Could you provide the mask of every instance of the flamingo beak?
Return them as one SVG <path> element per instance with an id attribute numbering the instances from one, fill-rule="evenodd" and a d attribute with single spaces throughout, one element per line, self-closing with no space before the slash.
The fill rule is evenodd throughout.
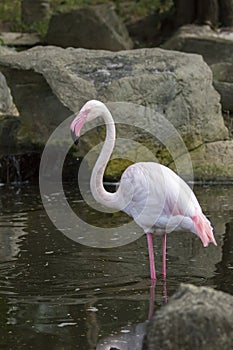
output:
<path id="1" fill-rule="evenodd" d="M 74 144 L 77 146 L 79 142 L 79 139 L 81 138 L 77 137 L 75 141 L 74 139 Z"/>
<path id="2" fill-rule="evenodd" d="M 71 136 L 75 145 L 77 146 L 79 142 L 80 137 L 76 135 L 74 131 L 71 130 Z"/>
<path id="3" fill-rule="evenodd" d="M 86 121 L 86 114 L 82 112 L 80 112 L 76 117 L 71 124 L 70 128 L 71 134 L 73 140 L 75 145 L 77 145 L 79 141 L 80 135 L 81 130 Z"/>

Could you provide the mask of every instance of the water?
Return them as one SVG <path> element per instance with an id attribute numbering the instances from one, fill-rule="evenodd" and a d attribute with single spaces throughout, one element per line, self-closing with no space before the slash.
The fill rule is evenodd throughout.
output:
<path id="1" fill-rule="evenodd" d="M 32 185 L 24 185 L 0 188 L 0 349 L 66 350 L 73 349 L 85 350 L 98 349 L 139 349 L 147 322 L 148 315 L 154 305 L 155 312 L 175 291 L 181 282 L 210 286 L 233 294 L 233 186 L 196 186 L 195 192 L 205 212 L 212 222 L 219 247 L 210 246 L 206 249 L 203 248 L 200 240 L 191 233 L 175 233 L 168 236 L 167 275 L 166 285 L 161 276 L 161 239 L 155 238 L 156 265 L 159 276 L 155 289 L 151 288 L 149 276 L 149 267 L 146 240 L 144 236 L 133 243 L 113 249 L 90 248 L 71 241 L 55 228 L 48 218 L 43 208 L 37 187 Z M 89 211 L 74 191 L 74 185 L 69 185 L 66 190 L 69 200 L 88 219 Z M 110 216 L 91 213 L 92 221 L 112 221 Z M 118 220 L 128 220 L 124 216 L 119 215 Z"/>

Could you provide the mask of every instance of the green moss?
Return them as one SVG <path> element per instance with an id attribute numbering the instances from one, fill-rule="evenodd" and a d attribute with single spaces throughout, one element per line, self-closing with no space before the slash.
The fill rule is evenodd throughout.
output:
<path id="1" fill-rule="evenodd" d="M 105 173 L 105 177 L 109 179 L 115 180 L 119 179 L 124 170 L 133 163 L 131 162 L 127 159 L 112 159 L 114 160 L 110 160 L 106 169 Z"/>
<path id="2" fill-rule="evenodd" d="M 42 140 L 41 139 L 41 143 L 37 136 L 37 138 L 35 138 L 35 136 L 27 122 L 26 118 L 21 117 L 22 124 L 17 133 L 17 137 L 16 135 L 18 147 L 21 149 L 36 150 L 40 150 L 44 148 L 44 144 Z"/>

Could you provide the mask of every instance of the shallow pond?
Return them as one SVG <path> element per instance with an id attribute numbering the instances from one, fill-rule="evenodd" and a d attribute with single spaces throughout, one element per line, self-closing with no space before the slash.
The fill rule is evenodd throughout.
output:
<path id="1" fill-rule="evenodd" d="M 47 350 L 57 349 L 61 350 L 76 349 L 82 350 L 101 349 L 139 349 L 148 317 L 148 313 L 159 308 L 176 290 L 181 282 L 210 286 L 233 294 L 233 186 L 195 186 L 195 192 L 205 212 L 213 224 L 218 245 L 203 249 L 200 239 L 189 233 L 173 233 L 168 238 L 167 261 L 167 278 L 165 284 L 161 275 L 161 238 L 154 238 L 156 267 L 158 272 L 158 280 L 154 290 L 151 286 L 149 276 L 149 266 L 146 240 L 144 236 L 129 244 L 111 249 L 90 248 L 69 239 L 53 226 L 43 208 L 37 186 L 29 185 L 7 187 L 0 187 L 0 349 L 26 349 Z M 66 192 L 69 201 L 88 219 L 88 210 L 74 191 L 74 185 L 67 185 Z M 102 215 L 95 213 L 92 219 L 101 222 Z M 128 220 L 124 216 L 118 215 L 117 220 Z M 112 221 L 107 217 L 102 220 Z"/>

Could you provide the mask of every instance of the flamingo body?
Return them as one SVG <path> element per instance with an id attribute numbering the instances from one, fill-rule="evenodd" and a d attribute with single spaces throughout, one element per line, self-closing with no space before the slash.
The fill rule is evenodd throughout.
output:
<path id="1" fill-rule="evenodd" d="M 105 190 L 103 184 L 103 177 L 106 166 L 110 158 L 115 142 L 115 126 L 111 114 L 105 105 L 101 101 L 91 100 L 86 103 L 82 108 L 71 124 L 71 130 L 75 143 L 79 136 L 82 128 L 85 123 L 95 118 L 100 117 L 104 119 L 106 126 L 106 138 L 98 159 L 93 169 L 91 177 L 91 190 L 95 200 L 108 207 L 115 208 L 123 211 L 133 218 L 138 225 L 142 228 L 147 235 L 149 257 L 150 263 L 151 279 L 156 279 L 152 234 L 155 233 L 163 236 L 163 266 L 162 271 L 165 278 L 166 275 L 166 234 L 175 231 L 184 230 L 196 234 L 201 240 L 205 248 L 211 242 L 217 246 L 213 233 L 213 230 L 209 221 L 203 213 L 201 208 L 195 195 L 191 189 L 177 174 L 167 167 L 154 162 L 142 162 L 131 165 L 126 169 L 122 175 L 118 190 L 114 193 L 110 193 Z"/>
<path id="2" fill-rule="evenodd" d="M 207 246 L 210 241 L 216 244 L 212 231 L 212 228 L 209 221 L 204 215 L 196 197 L 191 189 L 177 174 L 167 167 L 157 163 L 151 162 L 141 162 L 130 166 L 126 169 L 121 178 L 119 190 L 123 193 L 127 193 L 130 200 L 128 205 L 122 210 L 133 217 L 136 223 L 147 233 L 151 232 L 158 234 L 168 233 L 174 231 L 186 230 L 194 233 L 201 238 L 204 246 Z M 203 231 L 203 225 L 205 228 Z"/>

